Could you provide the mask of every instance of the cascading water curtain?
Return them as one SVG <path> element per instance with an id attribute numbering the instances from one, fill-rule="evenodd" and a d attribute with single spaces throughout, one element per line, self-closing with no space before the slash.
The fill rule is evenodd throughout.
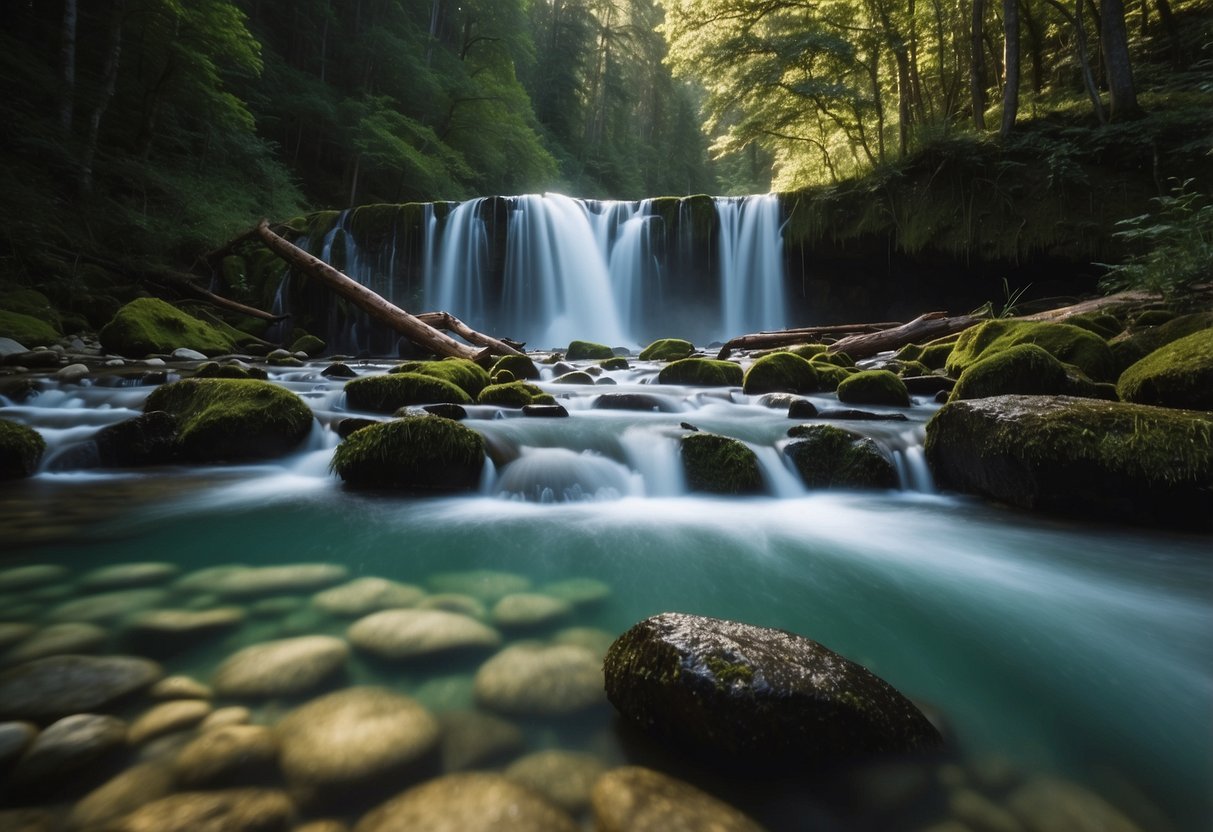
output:
<path id="1" fill-rule="evenodd" d="M 781 214 L 778 198 L 774 195 L 716 199 L 716 209 L 720 225 L 719 244 L 723 339 L 761 330 L 781 329 L 786 327 L 785 273 L 781 229 Z"/>

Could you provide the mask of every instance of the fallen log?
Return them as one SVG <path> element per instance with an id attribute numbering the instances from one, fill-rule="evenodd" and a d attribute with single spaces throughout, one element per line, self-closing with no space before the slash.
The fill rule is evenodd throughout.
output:
<path id="1" fill-rule="evenodd" d="M 359 307 L 371 317 L 396 331 L 414 343 L 440 356 L 477 360 L 494 354 L 493 346 L 478 350 L 455 339 L 388 301 L 373 291 L 350 278 L 328 264 L 299 248 L 270 230 L 266 220 L 262 219 L 254 231 L 268 248 L 288 263 L 327 285 L 334 291 Z M 497 342 L 509 352 L 517 351 Z"/>
<path id="2" fill-rule="evenodd" d="M 718 354 L 718 360 L 725 360 L 733 350 L 780 347 L 812 342 L 824 336 L 875 332 L 900 326 L 901 322 L 879 322 L 873 323 L 835 325 L 767 331 L 745 335 L 731 339 L 723 345 Z"/>
<path id="3" fill-rule="evenodd" d="M 962 331 L 987 319 L 969 315 L 948 317 L 946 312 L 939 311 L 924 314 L 905 324 L 877 332 L 856 335 L 840 339 L 827 347 L 830 353 L 845 352 L 852 358 L 866 358 L 888 350 L 893 350 L 912 343 L 920 343 Z"/>
<path id="4" fill-rule="evenodd" d="M 437 329 L 453 332 L 473 344 L 484 347 L 489 348 L 494 355 L 517 354 L 522 354 L 522 344 L 505 339 L 496 339 L 472 329 L 459 319 L 447 312 L 428 312 L 416 314 L 417 319 Z"/>

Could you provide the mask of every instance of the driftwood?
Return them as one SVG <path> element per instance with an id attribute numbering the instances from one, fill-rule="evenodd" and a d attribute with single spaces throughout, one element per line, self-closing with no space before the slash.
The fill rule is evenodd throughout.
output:
<path id="1" fill-rule="evenodd" d="M 836 336 L 878 332 L 900 326 L 901 322 L 870 323 L 835 325 L 759 332 L 730 339 L 719 351 L 717 358 L 722 361 L 727 358 L 733 350 L 781 347 L 812 342 L 826 336 Z"/>
<path id="2" fill-rule="evenodd" d="M 459 319 L 447 312 L 446 311 L 418 313 L 415 317 L 436 329 L 453 332 L 473 344 L 490 349 L 493 355 L 522 354 L 521 348 L 524 344 L 507 339 L 496 339 L 472 329 Z"/>
<path id="3" fill-rule="evenodd" d="M 429 323 L 391 303 L 376 293 L 271 231 L 263 218 L 254 231 L 268 248 L 288 263 L 327 285 L 334 291 L 352 302 L 374 319 L 388 326 L 418 345 L 438 355 L 476 360 L 494 354 L 511 354 L 519 351 L 504 343 L 475 332 L 481 343 L 487 342 L 482 350 L 478 350 L 447 335 Z M 457 323 L 466 329 L 465 325 L 448 315 L 443 320 L 447 323 Z M 432 313 L 440 316 L 446 313 Z"/>
<path id="4" fill-rule="evenodd" d="M 920 316 L 909 322 L 896 327 L 872 333 L 856 335 L 840 339 L 829 346 L 828 352 L 845 352 L 853 358 L 866 358 L 884 351 L 897 349 L 908 344 L 920 343 L 962 331 L 987 319 L 969 315 L 950 317 L 944 312 L 931 312 Z"/>

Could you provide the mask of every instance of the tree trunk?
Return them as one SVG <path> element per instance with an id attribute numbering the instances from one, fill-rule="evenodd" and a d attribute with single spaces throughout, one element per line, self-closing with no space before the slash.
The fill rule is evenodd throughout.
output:
<path id="1" fill-rule="evenodd" d="M 1186 61 L 1183 50 L 1181 37 L 1168 0 L 1156 0 L 1156 7 L 1170 46 L 1173 67 L 1177 70 L 1181 70 L 1185 67 Z"/>
<path id="2" fill-rule="evenodd" d="M 1130 120 L 1143 115 L 1137 102 L 1128 47 L 1122 0 L 1102 0 L 1100 11 L 1100 29 L 1110 101 L 1110 118 L 1113 122 Z"/>
<path id="3" fill-rule="evenodd" d="M 1004 38 L 1004 71 L 1003 108 L 1000 131 L 1000 136 L 1006 138 L 1012 130 L 1017 116 L 1020 69 L 1019 15 L 1018 0 L 1003 0 Z"/>
<path id="4" fill-rule="evenodd" d="M 876 332 L 902 326 L 901 322 L 881 322 L 877 323 L 862 323 L 790 329 L 749 334 L 730 339 L 719 351 L 717 358 L 724 361 L 734 349 L 745 349 L 768 348 L 810 343 L 817 341 L 826 336 L 845 336 Z"/>
<path id="5" fill-rule="evenodd" d="M 62 96 L 60 104 L 60 122 L 64 134 L 71 134 L 73 122 L 75 88 L 77 24 L 78 17 L 77 0 L 65 0 L 62 33 L 61 54 Z"/>
<path id="6" fill-rule="evenodd" d="M 986 79 L 983 43 L 984 27 L 985 0 L 973 0 L 970 36 L 970 87 L 975 129 L 986 130 L 984 114 L 986 105 L 986 93 L 987 83 Z"/>
<path id="7" fill-rule="evenodd" d="M 1085 89 L 1092 103 L 1093 110 L 1100 124 L 1106 124 L 1106 117 L 1091 67 L 1088 51 L 1085 25 L 1083 21 L 1083 0 L 1076 0 L 1074 14 L 1070 14 L 1060 0 L 1046 0 L 1074 27 L 1076 36 L 1075 41 L 1077 57 L 1082 74 Z"/>
<path id="8" fill-rule="evenodd" d="M 113 0 L 113 6 L 109 34 L 109 47 L 103 73 L 103 87 L 99 98 L 90 116 L 87 138 L 80 165 L 80 188 L 83 193 L 89 193 L 92 187 L 93 163 L 99 139 L 99 131 L 102 118 L 115 92 L 122 42 L 123 15 L 125 8 L 125 0 Z"/>
<path id="9" fill-rule="evenodd" d="M 515 354 L 521 354 L 521 343 L 506 339 L 500 340 L 484 334 L 472 329 L 459 319 L 447 312 L 434 312 L 420 313 L 416 317 L 423 322 L 437 329 L 453 332 L 473 344 L 488 348 L 492 354 L 498 355 Z"/>
<path id="10" fill-rule="evenodd" d="M 474 360 L 493 353 L 491 349 L 477 350 L 446 335 L 330 266 L 287 241 L 269 229 L 267 222 L 263 219 L 256 228 L 257 235 L 272 251 L 287 262 L 327 285 L 335 292 L 355 304 L 376 320 L 388 326 L 416 344 L 444 357 L 456 357 Z"/>
<path id="11" fill-rule="evenodd" d="M 949 317 L 943 312 L 931 312 L 923 315 L 906 324 L 877 332 L 846 337 L 829 346 L 829 353 L 846 352 L 851 358 L 866 358 L 887 350 L 897 349 L 910 343 L 919 343 L 963 331 L 985 319 L 969 315 Z"/>

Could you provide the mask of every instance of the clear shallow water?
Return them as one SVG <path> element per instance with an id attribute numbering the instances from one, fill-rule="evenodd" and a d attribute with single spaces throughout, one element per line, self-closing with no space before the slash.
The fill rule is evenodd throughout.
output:
<path id="1" fill-rule="evenodd" d="M 485 433 L 499 463 L 483 494 L 432 500 L 349 494 L 326 471 L 335 436 L 318 428 L 304 452 L 280 462 L 235 468 L 151 473 L 46 473 L 0 492 L 6 526 L 24 505 L 27 524 L 68 522 L 55 542 L 6 548 L 6 562 L 56 562 L 80 571 L 113 562 L 171 561 L 187 570 L 223 563 L 265 564 L 321 561 L 345 565 L 353 576 L 376 575 L 425 586 L 436 573 L 488 568 L 526 576 L 537 586 L 568 577 L 593 577 L 612 587 L 609 599 L 528 636 L 548 637 L 564 626 L 590 626 L 615 635 L 644 617 L 667 609 L 730 618 L 802 633 L 863 664 L 945 719 L 961 764 L 996 756 L 1009 759 L 1024 776 L 1051 772 L 1084 784 L 1134 816 L 1142 828 L 1204 829 L 1212 816 L 1208 786 L 1213 779 L 1213 582 L 1208 538 L 1067 524 L 922 491 L 806 493 L 779 476 L 777 448 L 791 421 L 748 398 L 638 384 L 649 370 L 621 374 L 609 392 L 669 392 L 680 409 L 670 414 L 591 410 L 592 397 L 608 388 L 548 388 L 571 398 L 569 420 L 471 419 L 466 424 Z M 769 496 L 733 499 L 688 496 L 670 470 L 677 425 L 683 421 L 741 438 L 761 449 L 772 479 Z M 432 708 L 466 707 L 473 662 L 425 669 L 394 669 L 354 659 L 351 680 L 385 683 L 421 698 Z M 627 753 L 606 708 L 572 719 L 527 721 L 528 745 L 588 748 L 614 764 Z M 307 631 L 341 633 L 346 621 L 284 617 L 253 620 L 228 640 L 166 661 L 168 668 L 206 680 L 217 661 L 246 642 Z M 532 448 L 562 449 L 535 464 L 530 480 L 607 482 L 599 492 L 587 486 L 573 500 L 542 502 L 497 494 L 513 459 L 535 463 Z M 323 422 L 344 414 L 337 386 L 300 372 L 286 384 L 307 397 Z M 911 423 L 851 423 L 911 452 L 931 407 L 914 407 Z M 755 790 L 737 787 L 726 795 L 776 828 L 801 828 Z M 803 789 L 840 828 L 874 828 L 865 805 L 840 807 L 811 789 Z M 946 788 L 919 808 L 888 828 L 911 828 L 948 816 Z M 59 423 L 62 415 L 32 405 L 3 412 L 22 421 Z M 97 517 L 79 509 L 107 491 L 111 497 Z M 124 388 L 120 415 L 139 409 Z"/>

